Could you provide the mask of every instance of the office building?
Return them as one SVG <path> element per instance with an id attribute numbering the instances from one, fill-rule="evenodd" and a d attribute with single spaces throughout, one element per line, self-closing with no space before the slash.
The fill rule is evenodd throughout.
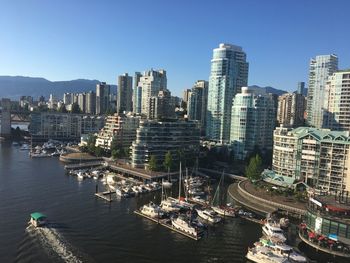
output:
<path id="1" fill-rule="evenodd" d="M 305 98 L 302 94 L 298 93 L 287 93 L 278 97 L 278 101 L 277 118 L 278 123 L 287 126 L 293 127 L 304 126 L 304 115 L 306 104 Z"/>
<path id="2" fill-rule="evenodd" d="M 110 89 L 110 85 L 106 84 L 105 82 L 101 82 L 101 83 L 96 85 L 96 113 L 97 115 L 104 114 L 109 110 L 110 110 L 110 102 L 111 98 Z"/>
<path id="3" fill-rule="evenodd" d="M 107 117 L 104 126 L 100 131 L 97 137 L 95 145 L 103 148 L 109 151 L 111 150 L 112 141 L 115 141 L 116 144 L 123 148 L 127 148 L 131 146 L 132 142 L 136 137 L 136 130 L 139 125 L 140 117 L 138 116 L 119 114 L 115 114 Z"/>
<path id="4" fill-rule="evenodd" d="M 272 149 L 273 143 L 273 133 L 275 126 L 275 112 L 274 103 L 272 95 L 261 91 L 259 94 L 254 90 L 250 90 L 246 87 L 242 87 L 241 92 L 235 95 L 233 100 L 231 120 L 231 127 L 230 140 L 233 150 L 234 158 L 238 160 L 243 160 L 258 147 L 261 151 L 265 152 Z"/>
<path id="5" fill-rule="evenodd" d="M 203 80 L 198 80 L 194 85 L 191 91 L 190 95 L 188 99 L 187 112 L 187 116 L 189 120 L 195 120 L 199 121 L 201 128 L 203 134 L 205 132 L 206 120 L 207 105 L 208 95 L 208 82 Z"/>
<path id="6" fill-rule="evenodd" d="M 165 154 L 169 151 L 172 155 L 174 161 L 178 160 L 178 152 L 181 151 L 183 155 L 183 160 L 189 160 L 197 157 L 199 153 L 200 141 L 200 131 L 196 121 L 182 121 L 164 122 L 153 120 L 141 120 L 139 128 L 137 130 L 136 138 L 132 145 L 132 158 L 131 163 L 134 168 L 147 168 L 148 163 L 152 155 L 156 158 L 158 165 L 161 166 L 165 158 Z"/>
<path id="7" fill-rule="evenodd" d="M 166 90 L 167 86 L 167 81 L 166 72 L 165 70 L 161 70 L 155 71 L 154 69 L 144 72 L 143 76 L 140 78 L 139 85 L 142 89 L 141 113 L 147 116 L 148 117 L 149 110 L 150 104 L 150 98 L 158 95 L 159 91 L 164 90 Z"/>
<path id="8" fill-rule="evenodd" d="M 329 78 L 326 85 L 326 92 L 328 98 L 324 115 L 324 127 L 333 130 L 350 131 L 350 70 L 347 70 L 334 73 Z"/>
<path id="9" fill-rule="evenodd" d="M 246 61 L 246 56 L 241 47 L 229 44 L 220 44 L 219 47 L 213 50 L 213 57 L 211 61 L 211 72 L 209 80 L 207 116 L 206 135 L 208 139 L 223 143 L 228 143 L 230 138 L 232 101 L 235 94 L 240 91 L 241 87 L 248 85 L 248 64 Z"/>
<path id="10" fill-rule="evenodd" d="M 305 82 L 298 82 L 297 87 L 297 92 L 298 94 L 305 95 L 304 93 L 305 91 Z"/>
<path id="11" fill-rule="evenodd" d="M 78 104 L 81 112 L 84 113 L 86 112 L 86 94 L 84 93 L 79 93 L 78 96 Z"/>
<path id="12" fill-rule="evenodd" d="M 118 77 L 118 84 L 117 105 L 117 112 L 120 113 L 127 112 L 131 112 L 132 110 L 132 97 L 133 93 L 132 86 L 132 77 L 125 73 L 125 74 Z"/>
<path id="13" fill-rule="evenodd" d="M 309 79 L 309 83 L 307 99 L 307 121 L 308 125 L 314 127 L 319 128 L 323 128 L 323 119 L 325 104 L 328 100 L 327 95 L 325 91 L 325 86 L 329 76 L 338 70 L 338 57 L 333 54 L 329 55 L 325 55 L 317 56 L 310 60 Z"/>
<path id="14" fill-rule="evenodd" d="M 286 181 L 290 178 L 294 180 L 304 181 L 309 185 L 328 192 L 332 192 L 345 190 L 350 191 L 350 142 L 349 131 L 331 131 L 327 129 L 319 129 L 315 128 L 301 127 L 294 129 L 282 127 L 278 127 L 274 132 L 274 140 L 272 169 L 276 176 L 288 179 L 280 179 Z"/>

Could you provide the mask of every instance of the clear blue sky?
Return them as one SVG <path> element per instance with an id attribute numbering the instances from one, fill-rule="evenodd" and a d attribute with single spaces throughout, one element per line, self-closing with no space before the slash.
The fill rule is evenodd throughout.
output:
<path id="1" fill-rule="evenodd" d="M 62 0 L 58 1 L 42 0 L 0 0 L 0 75 L 20 75 L 42 77 L 52 80 L 67 80 L 79 78 L 98 79 L 115 85 L 117 75 L 127 72 L 143 71 L 152 67 L 166 69 L 168 74 L 168 87 L 175 95 L 181 95 L 184 88 L 190 88 L 197 79 L 208 79 L 210 71 L 210 62 L 212 51 L 219 43 L 226 42 L 242 46 L 250 63 L 249 74 L 249 85 L 267 85 L 286 90 L 295 90 L 297 81 L 307 81 L 309 59 L 315 55 L 334 53 L 338 55 L 341 68 L 350 68 L 350 24 L 349 15 L 350 1 L 344 0 L 323 1 L 319 0 L 267 0 L 223 1 L 187 0 L 165 1 L 151 0 L 147 1 L 135 0 L 116 1 L 98 0 Z"/>

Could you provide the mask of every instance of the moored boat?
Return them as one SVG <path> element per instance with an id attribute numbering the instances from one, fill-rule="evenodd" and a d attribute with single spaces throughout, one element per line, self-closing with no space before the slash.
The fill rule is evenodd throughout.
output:
<path id="1" fill-rule="evenodd" d="M 157 205 L 152 202 L 149 203 L 141 207 L 140 212 L 145 215 L 154 218 L 161 218 L 164 214 L 163 210 Z"/>
<path id="2" fill-rule="evenodd" d="M 206 209 L 202 210 L 200 209 L 196 209 L 197 212 L 199 217 L 201 217 L 203 219 L 212 223 L 219 223 L 221 221 L 221 217 L 214 211 L 210 209 Z"/>
<path id="3" fill-rule="evenodd" d="M 286 241 L 286 238 L 283 231 L 280 227 L 280 225 L 273 220 L 271 219 L 267 219 L 267 220 L 262 228 L 263 232 L 263 234 L 267 236 L 269 238 L 274 238 L 280 240 L 282 243 Z"/>
<path id="4" fill-rule="evenodd" d="M 171 219 L 172 225 L 175 228 L 179 230 L 189 234 L 195 237 L 198 237 L 201 233 L 200 229 L 191 223 L 189 219 L 182 215 L 179 216 L 179 217 Z"/>
<path id="5" fill-rule="evenodd" d="M 257 263 L 291 263 L 291 261 L 284 257 L 280 256 L 277 255 L 272 252 L 270 248 L 261 246 L 255 246 L 255 247 L 248 249 L 248 253 L 246 255 L 247 259 Z"/>

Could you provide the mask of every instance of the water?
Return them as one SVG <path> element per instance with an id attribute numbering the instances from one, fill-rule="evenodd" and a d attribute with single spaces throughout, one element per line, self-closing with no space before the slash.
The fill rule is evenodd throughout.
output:
<path id="1" fill-rule="evenodd" d="M 199 241 L 195 241 L 167 229 L 134 214 L 134 210 L 155 197 L 152 193 L 140 197 L 120 200 L 109 203 L 94 197 L 96 182 L 92 179 L 87 179 L 82 182 L 78 182 L 75 177 L 66 176 L 62 165 L 57 158 L 45 158 L 29 159 L 27 151 L 22 151 L 8 143 L 1 142 L 0 150 L 0 262 L 178 262 L 246 262 L 245 257 L 247 247 L 252 245 L 261 235 L 261 227 L 255 224 L 238 219 L 230 219 L 219 225 L 209 229 L 208 236 Z M 45 213 L 50 219 L 49 228 L 40 230 L 28 227 L 29 213 L 39 211 Z"/>

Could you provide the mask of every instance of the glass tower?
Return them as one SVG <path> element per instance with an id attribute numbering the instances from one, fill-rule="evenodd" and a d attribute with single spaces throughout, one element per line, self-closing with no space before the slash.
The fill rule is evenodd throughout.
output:
<path id="1" fill-rule="evenodd" d="M 213 50 L 213 57 L 211 61 L 211 72 L 209 80 L 207 116 L 206 135 L 208 139 L 223 143 L 229 143 L 231 120 L 231 116 L 232 100 L 235 94 L 240 91 L 241 87 L 247 86 L 248 78 L 248 69 L 249 65 L 246 61 L 246 56 L 241 47 L 229 44 L 220 44 L 219 47 Z"/>

